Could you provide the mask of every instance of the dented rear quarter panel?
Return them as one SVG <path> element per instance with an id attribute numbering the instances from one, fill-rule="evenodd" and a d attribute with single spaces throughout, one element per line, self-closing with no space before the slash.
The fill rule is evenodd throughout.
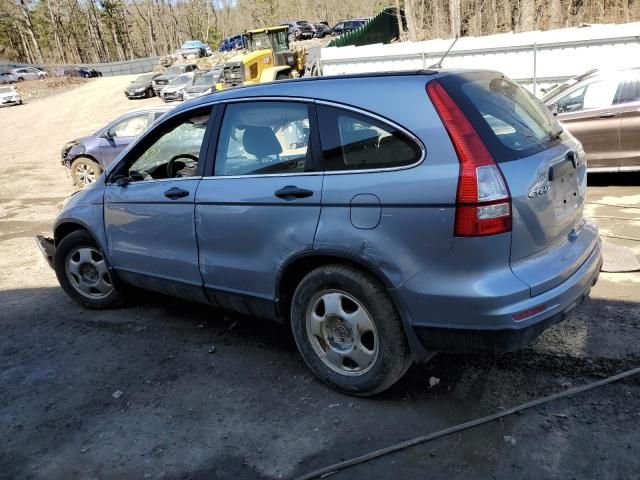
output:
<path id="1" fill-rule="evenodd" d="M 422 76 L 381 77 L 379 82 L 362 82 L 351 89 L 343 88 L 329 99 L 333 105 L 343 104 L 358 110 L 363 114 L 374 111 L 376 117 L 400 128 L 417 138 L 423 149 L 423 157 L 418 164 L 407 168 L 350 172 L 327 172 L 324 178 L 320 219 L 314 243 L 314 249 L 341 251 L 361 258 L 364 262 L 377 268 L 385 277 L 386 284 L 396 288 L 427 268 L 452 248 L 455 213 L 455 200 L 459 167 L 456 154 L 436 112 L 428 99 L 425 88 L 430 76 Z M 362 209 L 380 209 L 380 222 L 373 228 L 363 228 L 352 219 L 372 217 L 370 213 L 362 213 Z M 376 198 L 380 204 L 358 204 L 359 198 Z M 313 92 L 322 100 L 322 92 Z M 407 105 L 407 99 L 414 101 Z"/>

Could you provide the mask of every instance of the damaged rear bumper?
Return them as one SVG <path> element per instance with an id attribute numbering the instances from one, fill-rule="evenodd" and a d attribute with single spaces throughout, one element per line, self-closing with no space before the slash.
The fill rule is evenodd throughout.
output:
<path id="1" fill-rule="evenodd" d="M 54 268 L 53 263 L 53 259 L 55 252 L 56 248 L 53 239 L 39 235 L 35 235 L 34 239 L 43 256 L 51 268 Z"/>
<path id="2" fill-rule="evenodd" d="M 598 279 L 602 261 L 601 244 L 599 240 L 588 258 L 579 269 L 562 283 L 543 293 L 518 302 L 506 301 L 500 302 L 498 297 L 491 297 L 491 308 L 484 309 L 483 297 L 456 298 L 456 301 L 469 311 L 469 315 L 459 324 L 433 321 L 433 313 L 444 309 L 423 310 L 426 315 L 412 326 L 418 340 L 427 351 L 436 352 L 475 353 L 500 353 L 519 349 L 529 344 L 547 328 L 568 318 L 575 307 L 585 300 Z M 513 314 L 526 311 L 540 305 L 545 309 L 523 320 L 515 320 Z M 449 304 L 449 320 L 455 320 L 463 315 L 458 311 L 454 312 L 454 307 Z M 436 304 L 438 299 L 430 298 L 432 304 Z M 482 321 L 470 322 L 478 318 Z M 475 286 L 480 282 L 476 280 Z"/>

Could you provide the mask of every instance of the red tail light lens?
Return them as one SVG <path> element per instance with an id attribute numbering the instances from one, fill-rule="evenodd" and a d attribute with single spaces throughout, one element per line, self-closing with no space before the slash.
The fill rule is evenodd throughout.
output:
<path id="1" fill-rule="evenodd" d="M 460 108 L 437 80 L 427 83 L 427 92 L 449 135 L 457 155 L 460 167 L 456 203 L 456 218 L 454 235 L 459 236 L 482 236 L 503 233 L 511 230 L 511 201 L 508 189 L 501 172 L 477 131 Z"/>

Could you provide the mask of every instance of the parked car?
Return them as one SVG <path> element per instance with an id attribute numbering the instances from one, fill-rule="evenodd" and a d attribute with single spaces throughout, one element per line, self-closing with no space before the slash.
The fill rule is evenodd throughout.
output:
<path id="1" fill-rule="evenodd" d="M 77 67 L 78 72 L 79 76 L 83 77 L 84 78 L 89 78 L 102 77 L 102 73 L 98 71 L 93 68 L 87 67 Z"/>
<path id="2" fill-rule="evenodd" d="M 303 40 L 313 38 L 315 34 L 315 28 L 309 22 L 300 20 L 298 21 L 288 21 L 281 24 L 282 25 L 288 26 L 288 39 L 290 43 L 297 40 Z"/>
<path id="3" fill-rule="evenodd" d="M 569 131 L 581 141 L 584 147 L 589 171 L 604 171 L 608 172 L 629 171 L 640 171 L 640 68 L 615 71 L 602 71 L 592 72 L 565 88 L 556 89 L 544 97 L 545 103 Z"/>
<path id="4" fill-rule="evenodd" d="M 212 70 L 206 72 L 195 78 L 191 85 L 187 86 L 183 94 L 183 100 L 188 101 L 211 92 L 215 90 L 215 84 L 220 81 L 223 70 L 223 65 L 220 64 L 215 66 Z"/>
<path id="5" fill-rule="evenodd" d="M 179 54 L 184 58 L 186 58 L 190 55 L 194 55 L 197 57 L 202 57 L 206 56 L 206 46 L 202 41 L 198 40 L 190 40 L 183 42 Z"/>
<path id="6" fill-rule="evenodd" d="M 245 38 L 242 34 L 228 37 L 223 41 L 219 45 L 218 51 L 223 52 L 227 52 L 236 50 L 241 49 L 246 47 Z"/>
<path id="7" fill-rule="evenodd" d="M 332 31 L 332 28 L 325 22 L 321 22 L 313 24 L 315 29 L 315 37 L 318 38 L 323 38 L 329 35 L 331 35 Z"/>
<path id="8" fill-rule="evenodd" d="M 187 87 L 191 85 L 194 79 L 194 72 L 180 74 L 172 79 L 167 86 L 160 91 L 160 96 L 164 102 L 177 101 L 182 101 L 184 93 Z"/>
<path id="9" fill-rule="evenodd" d="M 21 105 L 23 102 L 21 97 L 17 91 L 14 86 L 0 86 L 0 105 L 4 106 L 11 105 Z"/>
<path id="10" fill-rule="evenodd" d="M 69 169 L 75 185 L 82 188 L 96 181 L 105 168 L 109 166 L 118 155 L 156 120 L 166 113 L 170 108 L 162 106 L 133 111 L 119 117 L 91 135 L 73 140 L 65 144 L 61 153 L 63 166 Z"/>
<path id="11" fill-rule="evenodd" d="M 359 28 L 365 24 L 365 21 L 358 19 L 352 20 L 341 22 L 335 25 L 332 30 L 332 35 L 337 36 L 350 32 Z"/>
<path id="12" fill-rule="evenodd" d="M 57 67 L 51 70 L 51 75 L 55 77 L 80 77 L 84 78 L 101 77 L 102 73 L 92 68 L 87 67 L 83 67 L 72 65 L 67 65 L 65 66 Z"/>
<path id="13" fill-rule="evenodd" d="M 412 361 L 426 361 L 436 352 L 497 352 L 525 346 L 552 324 L 562 321 L 588 294 L 598 277 L 602 256 L 597 226 L 583 216 L 586 188 L 586 167 L 581 143 L 560 127 L 548 110 L 503 74 L 489 71 L 439 70 L 284 81 L 225 90 L 182 105 L 166 115 L 111 165 L 92 187 L 72 197 L 53 224 L 53 239 L 38 239 L 65 292 L 88 309 L 120 306 L 128 284 L 291 324 L 294 338 L 306 365 L 324 382 L 348 394 L 371 395 L 388 388 L 406 372 Z"/>
<path id="14" fill-rule="evenodd" d="M 152 83 L 155 94 L 158 95 L 163 88 L 168 85 L 171 80 L 177 76 L 184 73 L 195 72 L 198 70 L 198 66 L 194 63 L 189 64 L 171 65 L 163 74 L 153 79 Z"/>
<path id="15" fill-rule="evenodd" d="M 15 83 L 17 82 L 17 78 L 14 74 L 9 71 L 3 71 L 5 72 L 0 72 L 0 84 L 8 84 Z"/>
<path id="16" fill-rule="evenodd" d="M 43 79 L 47 77 L 47 73 L 37 68 L 33 67 L 23 67 L 19 68 L 15 68 L 8 71 L 15 76 L 15 80 L 19 82 L 25 80 L 34 80 Z"/>
<path id="17" fill-rule="evenodd" d="M 148 98 L 155 95 L 152 82 L 156 78 L 161 75 L 158 73 L 148 73 L 139 76 L 128 84 L 124 92 L 126 97 L 130 99 L 146 97 Z"/>

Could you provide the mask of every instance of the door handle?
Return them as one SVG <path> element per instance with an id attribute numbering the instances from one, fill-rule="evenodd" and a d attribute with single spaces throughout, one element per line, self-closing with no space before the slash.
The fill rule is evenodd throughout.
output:
<path id="1" fill-rule="evenodd" d="M 597 117 L 602 118 L 611 118 L 616 116 L 618 114 L 614 112 L 604 112 Z"/>
<path id="2" fill-rule="evenodd" d="M 166 193 L 163 194 L 168 198 L 174 200 L 180 198 L 185 197 L 189 195 L 189 192 L 176 187 L 174 187 L 164 192 Z"/>
<path id="3" fill-rule="evenodd" d="M 287 200 L 292 200 L 298 198 L 304 198 L 309 197 L 313 195 L 313 191 L 311 190 L 295 187 L 297 186 L 286 186 L 275 192 L 275 196 Z"/>

